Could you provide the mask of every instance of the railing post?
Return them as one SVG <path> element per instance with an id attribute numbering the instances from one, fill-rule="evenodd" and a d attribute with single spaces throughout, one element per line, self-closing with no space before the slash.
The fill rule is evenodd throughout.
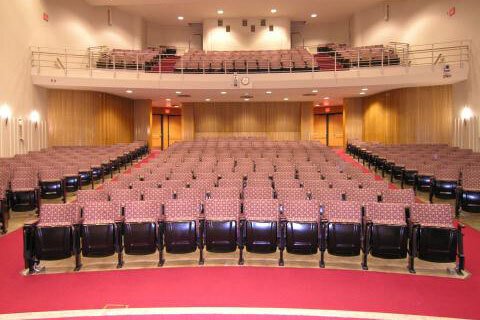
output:
<path id="1" fill-rule="evenodd" d="M 93 75 L 93 65 L 92 52 L 89 48 L 89 65 L 90 77 L 94 76 Z"/>
<path id="2" fill-rule="evenodd" d="M 182 76 L 184 73 L 184 69 L 185 67 L 184 62 L 184 61 L 181 57 L 181 70 Z"/>
<path id="3" fill-rule="evenodd" d="M 316 72 L 315 71 L 315 58 L 313 54 L 312 56 L 312 73 Z"/>
<path id="4" fill-rule="evenodd" d="M 381 65 L 383 71 L 384 64 L 385 52 L 383 47 L 382 49 L 381 64 Z"/>
<path id="5" fill-rule="evenodd" d="M 159 57 L 159 73 L 162 73 L 162 55 L 160 52 Z"/>
<path id="6" fill-rule="evenodd" d="M 204 75 L 205 73 L 205 60 L 202 60 L 202 71 Z"/>
<path id="7" fill-rule="evenodd" d="M 116 58 L 115 54 L 112 55 L 113 59 L 112 60 L 113 64 L 114 78 L 116 78 L 116 60 L 115 56 Z"/>
<path id="8" fill-rule="evenodd" d="M 357 49 L 357 67 L 359 70 L 360 66 L 360 49 Z"/>
<path id="9" fill-rule="evenodd" d="M 41 56 L 40 47 L 38 47 L 38 67 L 37 71 L 39 75 L 40 74 L 41 68 Z"/>
<path id="10" fill-rule="evenodd" d="M 138 51 L 136 54 L 136 66 L 137 76 L 137 80 L 139 77 L 139 60 Z"/>
<path id="11" fill-rule="evenodd" d="M 249 74 L 249 62 L 250 61 L 246 60 L 246 74 Z"/>
<path id="12" fill-rule="evenodd" d="M 432 60 L 431 62 L 432 66 L 433 69 L 434 63 L 434 44 L 431 45 L 432 49 L 431 47 L 432 52 L 431 56 Z"/>
<path id="13" fill-rule="evenodd" d="M 224 73 L 227 74 L 227 62 L 228 61 L 224 60 Z"/>
<path id="14" fill-rule="evenodd" d="M 336 75 L 337 69 L 337 51 L 335 51 L 334 54 L 334 72 Z"/>

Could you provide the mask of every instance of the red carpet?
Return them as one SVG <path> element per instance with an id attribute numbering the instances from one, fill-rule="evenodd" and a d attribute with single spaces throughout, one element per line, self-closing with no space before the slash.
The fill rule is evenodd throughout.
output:
<path id="1" fill-rule="evenodd" d="M 313 269 L 236 267 L 169 268 L 46 275 L 24 277 L 19 272 L 23 268 L 22 249 L 22 232 L 18 230 L 0 239 L 0 302 L 0 313 L 82 309 L 100 309 L 109 304 L 127 305 L 131 308 L 154 307 L 257 307 L 302 308 L 382 312 L 480 319 L 480 309 L 478 303 L 480 292 L 480 232 L 465 228 L 465 247 L 467 268 L 473 275 L 467 280 L 370 272 Z M 224 316 L 219 318 L 198 316 L 191 319 L 237 319 Z M 159 319 L 175 319 L 171 316 Z"/>
<path id="2" fill-rule="evenodd" d="M 191 320 L 206 320 L 204 319 L 213 320 L 277 320 L 275 319 L 284 320 L 351 320 L 351 318 L 329 317 L 303 316 L 290 316 L 268 315 L 212 315 L 207 315 L 162 315 L 134 316 L 117 316 L 95 317 L 96 318 L 88 317 L 74 317 L 68 319 L 75 320 L 90 320 L 94 319 L 117 320 L 124 320 L 122 319 L 131 320 L 182 320 L 186 319 Z"/>

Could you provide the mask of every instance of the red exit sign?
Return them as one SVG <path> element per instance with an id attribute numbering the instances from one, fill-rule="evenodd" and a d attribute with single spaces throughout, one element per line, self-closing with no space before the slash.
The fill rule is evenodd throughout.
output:
<path id="1" fill-rule="evenodd" d="M 43 13 L 43 20 L 47 22 L 49 21 L 49 17 L 47 13 Z"/>

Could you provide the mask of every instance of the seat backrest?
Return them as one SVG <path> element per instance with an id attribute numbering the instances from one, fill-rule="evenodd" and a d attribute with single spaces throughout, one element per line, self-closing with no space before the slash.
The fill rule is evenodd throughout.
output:
<path id="1" fill-rule="evenodd" d="M 414 193 L 413 189 L 387 189 L 382 192 L 382 202 L 387 203 L 399 203 L 403 204 L 408 205 L 414 204 L 416 201 L 415 193 Z"/>
<path id="2" fill-rule="evenodd" d="M 379 193 L 377 190 L 373 189 L 368 189 L 350 188 L 352 189 L 347 189 L 345 190 L 346 196 L 346 200 L 349 201 L 355 201 L 364 204 L 368 202 L 378 202 L 378 197 Z"/>
<path id="3" fill-rule="evenodd" d="M 278 221 L 279 215 L 279 205 L 278 200 L 274 199 L 244 199 L 244 212 L 246 220 L 274 221 Z"/>
<path id="4" fill-rule="evenodd" d="M 11 182 L 11 190 L 14 191 L 24 189 L 33 189 L 38 187 L 38 182 L 36 178 L 23 178 L 19 179 L 17 178 L 13 178 Z"/>
<path id="5" fill-rule="evenodd" d="M 169 200 L 165 202 L 164 211 L 165 221 L 173 222 L 176 221 L 197 221 L 201 210 L 201 205 L 200 201 L 191 199 L 184 199 L 186 200 L 179 199 L 174 200 Z"/>
<path id="6" fill-rule="evenodd" d="M 185 187 L 187 184 L 185 181 L 181 180 L 166 180 L 161 183 L 161 187 L 163 188 L 167 188 L 171 189 L 175 191 Z"/>
<path id="7" fill-rule="evenodd" d="M 71 203 L 69 204 L 45 204 L 41 205 L 40 209 L 39 226 L 62 226 L 71 225 L 78 221 L 80 217 L 80 207 L 76 204 Z"/>
<path id="8" fill-rule="evenodd" d="M 280 200 L 281 208 L 285 217 L 288 221 L 303 222 L 318 222 L 320 215 L 320 208 L 319 203 L 315 200 L 302 200 L 291 199 L 287 200 Z"/>
<path id="9" fill-rule="evenodd" d="M 244 199 L 273 199 L 273 189 L 270 187 L 251 187 L 247 186 L 244 190 L 243 193 Z"/>
<path id="10" fill-rule="evenodd" d="M 406 225 L 406 212 L 404 204 L 392 203 L 380 203 L 370 202 L 365 205 L 365 213 L 367 218 L 372 221 L 373 224 L 392 225 L 397 225 L 402 226 Z"/>
<path id="11" fill-rule="evenodd" d="M 243 183 L 244 183 L 243 179 L 235 178 L 237 179 L 227 179 L 223 178 L 218 181 L 218 186 L 223 188 L 224 187 L 230 187 L 243 188 Z"/>
<path id="12" fill-rule="evenodd" d="M 342 201 L 344 192 L 342 189 L 330 188 L 314 188 L 316 189 L 311 189 L 312 198 L 317 200 L 322 204 L 326 202 L 327 201 Z"/>
<path id="13" fill-rule="evenodd" d="M 160 220 L 162 211 L 162 203 L 158 201 L 130 201 L 125 204 L 125 223 L 134 222 L 156 222 Z"/>
<path id="14" fill-rule="evenodd" d="M 122 203 L 129 201 L 140 201 L 141 199 L 141 194 L 140 190 L 134 189 L 116 189 L 110 191 L 109 194 L 110 201 L 117 201 Z"/>
<path id="15" fill-rule="evenodd" d="M 231 220 L 237 220 L 240 214 L 241 204 L 239 199 L 209 199 L 205 201 L 205 219 L 208 220 L 224 221 Z"/>
<path id="16" fill-rule="evenodd" d="M 200 201 L 201 201 L 205 200 L 206 196 L 206 192 L 204 188 L 182 188 L 176 191 L 176 198 L 179 199 L 196 199 Z"/>
<path id="17" fill-rule="evenodd" d="M 271 188 L 272 186 L 272 182 L 270 179 L 266 178 L 267 179 L 248 179 L 247 182 L 247 187 L 252 188 L 250 187 L 260 188 L 264 188 L 268 187 Z"/>
<path id="18" fill-rule="evenodd" d="M 48 169 L 44 170 L 40 170 L 39 173 L 39 180 L 42 181 L 53 180 L 57 181 L 58 180 L 62 180 L 62 174 L 60 170 L 54 169 Z"/>
<path id="19" fill-rule="evenodd" d="M 104 201 L 108 201 L 109 199 L 108 193 L 104 191 L 100 190 L 78 190 L 76 193 L 76 201 L 79 203 L 95 202 Z"/>
<path id="20" fill-rule="evenodd" d="M 116 202 L 106 201 L 100 202 L 92 202 L 81 204 L 82 209 L 83 213 L 83 224 L 95 224 L 114 223 L 116 218 L 120 216 L 121 212 L 121 207 Z"/>
<path id="21" fill-rule="evenodd" d="M 209 190 L 211 200 L 212 199 L 239 199 L 240 197 L 241 192 L 241 188 L 229 187 L 216 187 Z"/>
<path id="22" fill-rule="evenodd" d="M 173 199 L 173 195 L 174 193 L 172 189 L 166 188 L 146 188 L 143 192 L 143 197 L 145 201 L 157 201 L 163 203 L 164 203 L 168 200 L 172 200 Z"/>
<path id="23" fill-rule="evenodd" d="M 410 206 L 410 218 L 413 223 L 418 223 L 422 226 L 426 227 L 443 228 L 454 228 L 454 215 L 452 206 L 449 204 L 417 204 L 417 203 Z"/>
<path id="24" fill-rule="evenodd" d="M 274 181 L 274 185 L 275 189 L 290 188 L 300 188 L 301 186 L 300 181 L 297 179 L 277 179 L 275 180 Z"/>
<path id="25" fill-rule="evenodd" d="M 305 200 L 307 199 L 306 190 L 303 188 L 276 188 L 275 190 L 277 198 L 278 200 L 279 198 L 280 203 L 284 203 L 281 201 L 288 200 Z"/>
<path id="26" fill-rule="evenodd" d="M 323 206 L 323 218 L 327 219 L 329 222 L 336 223 L 361 223 L 362 217 L 362 209 L 361 204 L 353 201 L 327 201 Z"/>

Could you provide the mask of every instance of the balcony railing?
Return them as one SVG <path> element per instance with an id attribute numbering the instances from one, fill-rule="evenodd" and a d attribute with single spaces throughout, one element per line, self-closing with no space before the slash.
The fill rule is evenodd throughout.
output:
<path id="1" fill-rule="evenodd" d="M 369 68 L 382 68 L 394 66 L 407 67 L 425 65 L 457 65 L 462 66 L 470 61 L 470 41 L 457 41 L 414 46 L 403 43 L 392 42 L 386 46 L 371 48 L 360 48 L 317 52 L 317 47 L 304 47 L 310 54 L 299 59 L 282 59 L 251 59 L 247 58 L 221 59 L 215 58 L 211 59 L 185 60 L 175 54 L 163 54 L 144 52 L 125 52 L 110 50 L 106 47 L 93 47 L 81 50 L 65 48 L 61 49 L 38 47 L 31 47 L 31 58 L 32 72 L 39 74 L 52 69 L 63 72 L 65 76 L 82 71 L 89 71 L 91 76 L 97 71 L 110 71 L 114 76 L 118 72 L 155 73 L 206 74 L 248 73 L 339 72 Z"/>

